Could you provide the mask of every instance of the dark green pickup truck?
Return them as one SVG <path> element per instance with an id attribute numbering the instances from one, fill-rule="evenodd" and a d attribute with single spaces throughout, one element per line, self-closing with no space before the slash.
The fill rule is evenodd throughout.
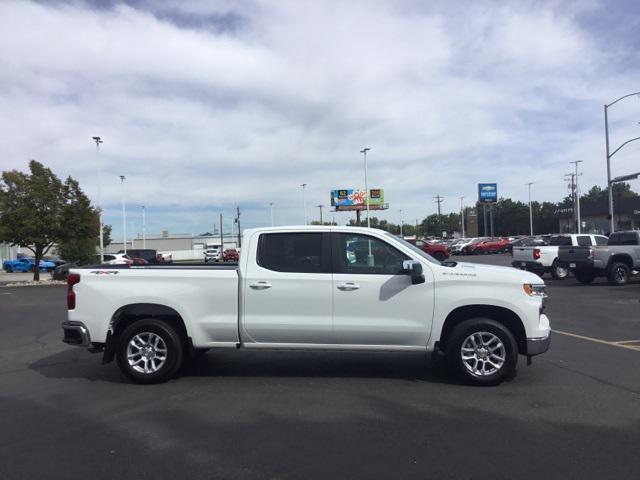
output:
<path id="1" fill-rule="evenodd" d="M 616 286 L 625 285 L 631 276 L 640 273 L 640 231 L 623 231 L 611 233 L 606 246 L 560 246 L 558 252 L 558 263 L 563 267 L 569 269 L 580 283 L 589 284 L 598 276 L 605 276 L 611 284 Z"/>

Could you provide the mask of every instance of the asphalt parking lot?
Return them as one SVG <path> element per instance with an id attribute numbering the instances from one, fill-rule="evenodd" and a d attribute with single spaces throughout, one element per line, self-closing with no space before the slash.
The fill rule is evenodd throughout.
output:
<path id="1" fill-rule="evenodd" d="M 64 286 L 0 288 L 0 476 L 2 480 L 40 478 L 324 478 L 640 478 L 640 282 L 614 288 L 601 281 L 589 286 L 546 278 L 550 295 L 548 311 L 555 332 L 551 349 L 527 368 L 521 356 L 517 378 L 498 387 L 482 388 L 461 385 L 449 378 L 440 365 L 430 365 L 422 355 L 404 354 L 253 352 L 213 352 L 197 360 L 181 377 L 164 385 L 140 386 L 128 383 L 113 364 L 100 366 L 100 356 L 61 343 L 60 322 L 66 318 Z M 464 258 L 464 260 L 509 265 L 509 255 Z"/>

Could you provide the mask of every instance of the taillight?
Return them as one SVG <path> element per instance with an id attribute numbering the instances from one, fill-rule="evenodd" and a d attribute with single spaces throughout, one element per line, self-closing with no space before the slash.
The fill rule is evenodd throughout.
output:
<path id="1" fill-rule="evenodd" d="M 540 258 L 540 249 L 538 248 L 534 248 L 533 252 L 533 256 L 534 260 L 536 260 Z"/>
<path id="2" fill-rule="evenodd" d="M 589 247 L 588 252 L 588 257 L 592 259 L 593 259 L 594 255 L 594 251 L 593 247 Z"/>
<path id="3" fill-rule="evenodd" d="M 76 304 L 76 300 L 75 293 L 72 286 L 80 282 L 80 275 L 78 274 L 70 273 L 67 278 L 67 283 L 68 287 L 67 294 L 67 309 L 71 310 L 75 309 Z"/>

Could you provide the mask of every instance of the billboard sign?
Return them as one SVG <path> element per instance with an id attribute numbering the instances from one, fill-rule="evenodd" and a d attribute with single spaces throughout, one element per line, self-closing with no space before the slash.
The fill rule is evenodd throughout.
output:
<path id="1" fill-rule="evenodd" d="M 497 196 L 497 183 L 479 183 L 478 186 L 479 195 L 478 200 L 481 203 L 496 203 L 498 199 Z"/>
<path id="2" fill-rule="evenodd" d="M 337 189 L 331 191 L 331 205 L 335 207 L 338 210 L 359 210 L 366 209 L 366 194 L 365 190 L 357 189 Z M 386 205 L 384 203 L 384 189 L 369 189 L 369 206 L 371 210 L 378 210 L 385 209 Z"/>

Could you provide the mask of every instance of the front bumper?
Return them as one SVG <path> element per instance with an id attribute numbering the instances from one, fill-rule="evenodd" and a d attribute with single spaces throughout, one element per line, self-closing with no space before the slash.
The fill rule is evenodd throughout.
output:
<path id="1" fill-rule="evenodd" d="M 67 344 L 84 347 L 88 347 L 91 345 L 91 341 L 89 332 L 85 325 L 81 322 L 75 321 L 62 321 L 62 327 L 64 334 L 62 341 Z"/>
<path id="2" fill-rule="evenodd" d="M 542 354 L 548 350 L 551 342 L 551 334 L 549 333 L 546 337 L 536 338 L 527 338 L 527 351 L 526 355 L 530 356 Z"/>

